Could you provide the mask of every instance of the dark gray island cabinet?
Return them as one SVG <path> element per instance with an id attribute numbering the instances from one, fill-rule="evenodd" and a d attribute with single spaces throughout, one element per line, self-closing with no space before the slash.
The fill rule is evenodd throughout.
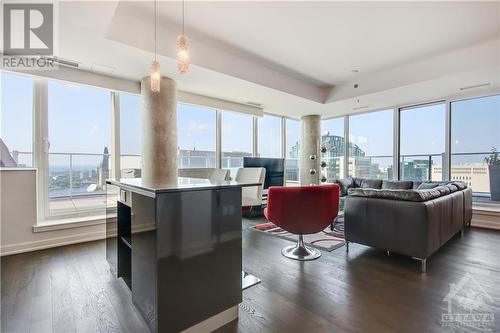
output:
<path id="1" fill-rule="evenodd" d="M 122 278 L 131 291 L 132 301 L 145 320 L 152 332 L 208 332 L 236 318 L 238 314 L 238 305 L 242 300 L 242 279 L 241 187 L 259 185 L 232 182 L 214 183 L 197 179 L 179 178 L 177 185 L 153 188 L 142 185 L 141 179 L 107 180 L 106 256 L 112 271 L 118 278 Z"/>

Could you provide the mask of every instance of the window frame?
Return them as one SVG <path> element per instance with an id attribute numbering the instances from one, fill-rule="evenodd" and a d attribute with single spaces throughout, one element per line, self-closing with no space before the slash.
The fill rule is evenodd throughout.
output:
<path id="1" fill-rule="evenodd" d="M 297 181 L 288 180 L 287 182 L 286 177 L 286 171 L 287 149 L 287 143 L 288 145 L 286 127 L 287 120 L 295 121 L 299 122 L 299 129 L 301 124 L 300 125 L 301 120 L 300 119 L 284 116 L 282 116 L 282 123 L 281 130 L 282 142 L 281 140 L 282 148 L 282 153 L 281 158 L 285 159 L 284 160 L 285 166 L 285 171 L 284 169 L 285 175 L 284 174 L 285 180 L 285 187 L 288 183 L 296 185 L 295 184 L 300 184 L 300 169 L 297 175 Z M 300 140 L 301 138 L 301 134 L 299 130 L 299 139 Z M 300 163 L 297 163 L 298 167 L 300 166 Z"/>
<path id="2" fill-rule="evenodd" d="M 283 128 L 284 124 L 283 120 L 284 118 L 283 116 L 275 115 L 268 113 L 263 113 L 263 117 L 254 117 L 255 121 L 254 128 L 254 151 L 253 155 L 256 157 L 271 158 L 284 158 L 283 139 L 283 133 L 287 131 Z M 276 118 L 279 122 L 279 141 L 280 139 L 279 148 L 279 152 L 278 156 L 272 156 L 274 157 L 267 156 L 263 157 L 259 147 L 259 120 L 263 120 L 265 116 Z"/>
<path id="3" fill-rule="evenodd" d="M 182 102 L 177 101 L 177 121 L 178 123 L 179 109 L 179 105 L 181 104 L 210 110 L 214 111 L 215 115 L 214 121 L 215 125 L 215 138 L 214 136 L 215 142 L 215 168 L 220 168 L 220 157 L 218 151 L 219 143 L 220 139 L 219 126 L 219 111 L 221 110 L 211 107 L 197 104 Z"/>
<path id="4" fill-rule="evenodd" d="M 461 98 L 447 100 L 447 132 L 446 139 L 448 140 L 446 148 L 449 149 L 445 155 L 447 159 L 446 164 L 448 172 L 446 179 L 452 179 L 452 157 L 453 153 L 452 148 L 452 113 L 452 104 L 463 101 L 479 99 L 484 98 L 496 97 L 500 98 L 500 90 L 489 94 L 484 94 L 464 96 Z M 486 205 L 499 206 L 500 208 L 500 204 L 495 202 L 491 202 Z M 473 198 L 475 197 L 473 191 Z M 464 179 L 469 181 L 470 179 Z"/>
<path id="5" fill-rule="evenodd" d="M 350 142 L 348 137 L 349 127 L 349 121 L 352 114 L 342 116 L 335 116 L 321 119 L 320 132 L 320 141 L 322 140 L 323 132 L 323 122 L 326 121 L 336 119 L 343 120 L 343 137 L 344 141 L 343 158 L 343 171 L 340 175 L 341 178 L 345 178 L 349 177 L 349 147 Z M 324 175 L 325 168 L 321 168 L 321 175 Z M 324 154 L 319 154 L 322 155 Z"/>
<path id="6" fill-rule="evenodd" d="M 442 174 L 442 180 L 449 179 L 449 171 L 450 167 L 449 163 L 450 141 L 450 127 L 449 106 L 451 101 L 444 99 L 437 99 L 430 102 L 399 106 L 397 109 L 398 116 L 397 117 L 398 121 L 397 126 L 398 130 L 397 145 L 398 150 L 397 159 L 397 180 L 401 180 L 401 163 L 400 165 L 401 157 L 401 112 L 419 108 L 437 105 L 445 105 L 445 110 L 444 149 L 444 155 L 442 155 L 443 160 L 442 163 L 443 167 Z M 422 181 L 431 181 L 429 179 Z"/>
<path id="7" fill-rule="evenodd" d="M 348 143 L 344 149 L 345 154 L 349 155 L 349 146 L 351 143 L 351 137 L 350 139 L 352 117 L 383 112 L 387 112 L 392 111 L 392 155 L 385 156 L 374 156 L 377 157 L 392 157 L 392 174 L 393 174 L 392 178 L 388 178 L 387 180 L 399 179 L 397 173 L 395 173 L 394 160 L 395 162 L 394 153 L 396 145 L 394 135 L 396 124 L 394 115 L 396 112 L 395 108 L 390 107 L 386 108 L 371 110 L 369 111 L 350 114 L 347 123 L 347 130 L 344 131 L 344 135 L 348 138 L 343 140 Z M 347 176 L 349 176 L 349 172 L 348 168 L 345 168 L 347 172 Z M 344 123 L 344 127 L 346 127 L 346 123 Z M 397 145 L 399 148 L 399 143 Z M 399 122 L 398 125 L 399 128 Z"/>
<path id="8" fill-rule="evenodd" d="M 105 211 L 101 211 L 101 209 L 92 209 L 63 213 L 51 214 L 50 209 L 50 194 L 49 177 L 50 167 L 49 156 L 50 152 L 49 121 L 49 81 L 61 82 L 68 85 L 83 86 L 101 90 L 107 93 L 110 100 L 109 110 L 110 124 L 110 145 L 111 151 L 109 168 L 110 178 L 115 177 L 117 168 L 120 167 L 119 155 L 120 151 L 120 113 L 119 96 L 116 91 L 100 87 L 93 86 L 75 82 L 34 76 L 35 81 L 34 86 L 34 94 L 37 93 L 37 99 L 39 105 L 34 105 L 34 110 L 39 116 L 39 123 L 34 127 L 40 128 L 37 134 L 38 136 L 35 141 L 41 143 L 39 150 L 36 155 L 40 158 L 37 164 L 38 172 L 38 191 L 37 195 L 38 199 L 38 218 L 37 225 L 41 225 L 55 221 L 77 218 L 99 217 L 105 215 Z M 82 153 L 82 155 L 87 155 L 87 153 Z"/>
<path id="9" fill-rule="evenodd" d="M 32 159 L 33 167 L 38 168 L 37 187 L 37 224 L 43 223 L 48 217 L 48 91 L 47 83 L 50 78 L 27 74 L 33 78 L 33 118 L 32 122 L 33 136 L 33 155 Z M 427 101 L 420 101 L 416 103 L 398 104 L 367 111 L 346 114 L 322 119 L 344 118 L 344 140 L 345 144 L 344 163 L 348 166 L 349 128 L 349 122 L 350 116 L 387 110 L 392 109 L 394 114 L 393 121 L 393 179 L 400 179 L 399 163 L 400 159 L 400 141 L 401 137 L 400 118 L 401 109 L 405 110 L 425 105 L 445 103 L 446 107 L 445 132 L 445 146 L 443 179 L 450 179 L 451 165 L 451 103 L 473 99 L 500 95 L 500 89 L 496 88 L 485 91 L 461 94 Z M 120 110 L 119 99 L 120 91 L 99 87 L 95 87 L 107 90 L 112 98 L 116 99 L 112 103 L 112 157 L 115 162 L 110 165 L 110 171 L 113 175 L 120 166 L 119 159 L 121 153 L 120 144 Z M 215 109 L 216 113 L 216 167 L 221 168 L 222 149 L 221 144 L 222 116 L 223 112 L 234 112 Z M 301 121 L 298 118 L 272 114 L 268 115 L 281 117 L 281 158 L 286 158 L 286 119 Z M 252 149 L 253 157 L 257 154 L 258 130 L 257 116 L 253 115 Z M 74 213 L 61 216 L 61 218 L 75 217 Z M 61 80 L 70 84 L 85 85 L 81 83 Z M 344 173 L 343 177 L 347 177 L 348 168 L 344 168 Z M 193 104 L 201 107 L 214 109 L 213 107 Z M 124 92 L 124 93 L 141 96 L 136 93 Z M 17 75 L 23 75 L 23 73 L 13 73 Z"/>

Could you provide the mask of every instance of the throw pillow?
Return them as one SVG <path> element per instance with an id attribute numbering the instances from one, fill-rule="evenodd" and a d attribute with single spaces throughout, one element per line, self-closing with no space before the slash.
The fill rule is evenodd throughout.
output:
<path id="1" fill-rule="evenodd" d="M 378 189 L 381 189 L 382 187 L 382 180 L 372 179 L 362 179 L 360 188 Z"/>
<path id="2" fill-rule="evenodd" d="M 383 181 L 382 184 L 382 189 L 396 189 L 407 190 L 412 189 L 413 183 L 412 181 Z"/>
<path id="3" fill-rule="evenodd" d="M 420 190 L 429 189 L 433 189 L 439 186 L 439 183 L 423 183 L 419 185 L 417 189 Z"/>
<path id="4" fill-rule="evenodd" d="M 338 184 L 339 184 L 340 191 L 340 195 L 342 196 L 346 196 L 348 194 L 348 190 L 354 186 L 354 181 L 352 177 L 346 177 L 348 178 L 341 179 L 334 181 Z"/>

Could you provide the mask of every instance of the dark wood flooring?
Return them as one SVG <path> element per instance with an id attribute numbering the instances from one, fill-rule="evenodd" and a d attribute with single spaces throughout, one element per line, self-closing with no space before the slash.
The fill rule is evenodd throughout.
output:
<path id="1" fill-rule="evenodd" d="M 468 272 L 492 298 L 491 306 L 496 321 L 489 331 L 500 331 L 500 232 L 478 229 L 469 229 L 463 238 L 455 237 L 428 261 L 428 274 L 420 274 L 418 263 L 410 258 L 396 255 L 387 256 L 385 252 L 353 244 L 348 255 L 342 247 L 332 252 L 324 252 L 321 258 L 312 262 L 298 262 L 281 257 L 280 250 L 290 242 L 245 228 L 244 235 L 244 269 L 262 278 L 262 283 L 243 292 L 244 300 L 240 306 L 240 319 L 219 329 L 217 333 L 234 332 L 256 333 L 275 332 L 455 332 L 479 331 L 472 328 L 446 328 L 441 326 L 441 315 L 447 311 L 447 304 L 443 300 L 451 286 Z M 145 325 L 133 306 L 129 294 L 122 281 L 116 280 L 110 273 L 106 264 L 104 241 L 96 241 L 1 258 L 1 332 L 147 332 Z"/>

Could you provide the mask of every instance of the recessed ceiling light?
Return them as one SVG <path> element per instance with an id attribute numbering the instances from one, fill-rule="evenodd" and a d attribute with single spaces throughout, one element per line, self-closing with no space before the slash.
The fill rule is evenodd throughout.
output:
<path id="1" fill-rule="evenodd" d="M 351 72 L 354 73 L 359 73 L 359 69 L 352 69 Z"/>

